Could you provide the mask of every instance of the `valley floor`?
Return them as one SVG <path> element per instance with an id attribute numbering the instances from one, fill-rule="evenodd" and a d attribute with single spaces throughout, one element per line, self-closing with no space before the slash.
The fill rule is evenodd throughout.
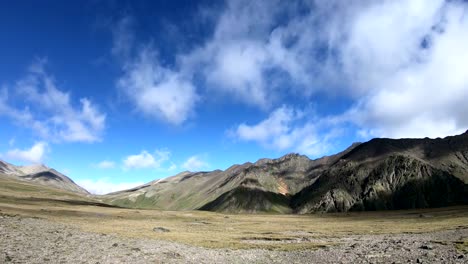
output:
<path id="1" fill-rule="evenodd" d="M 0 263 L 143 263 L 409 263 L 468 263 L 468 255 L 466 251 L 468 236 L 468 226 L 459 226 L 449 230 L 418 233 L 377 234 L 354 234 L 333 236 L 311 237 L 306 233 L 301 234 L 296 231 L 289 234 L 290 238 L 274 239 L 264 234 L 261 238 L 257 237 L 243 241 L 253 246 L 249 249 L 209 248 L 145 237 L 135 238 L 120 235 L 85 231 L 78 226 L 52 220 L 22 215 L 14 215 L 2 213 L 0 217 Z M 312 243 L 320 246 L 304 250 L 274 250 L 255 246 L 265 244 L 302 243 L 300 242 Z M 155 231 L 147 229 L 148 234 Z M 301 238 L 296 241 L 292 237 Z M 289 229 L 285 226 L 284 231 Z"/>
<path id="2" fill-rule="evenodd" d="M 0 263 L 224 263 L 439 263 L 468 263 L 468 206 L 418 210 L 332 214 L 296 215 L 256 214 L 225 214 L 201 211 L 169 211 L 128 209 L 110 206 L 101 202 L 98 197 L 86 196 L 0 177 Z"/>

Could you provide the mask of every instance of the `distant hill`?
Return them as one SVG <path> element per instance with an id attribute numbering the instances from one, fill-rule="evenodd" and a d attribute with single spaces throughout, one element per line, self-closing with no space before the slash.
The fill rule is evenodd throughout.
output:
<path id="1" fill-rule="evenodd" d="M 61 173 L 44 165 L 16 166 L 0 160 L 0 177 L 9 178 L 17 180 L 25 181 L 37 184 L 60 189 L 77 193 L 82 194 L 89 194 L 86 190 L 75 183 L 68 177 Z"/>
<path id="2" fill-rule="evenodd" d="M 298 154 L 289 154 L 277 159 L 262 159 L 256 162 L 233 166 L 224 171 L 219 170 L 208 172 L 184 172 L 168 178 L 154 181 L 136 188 L 102 196 L 103 200 L 115 205 L 140 208 L 155 208 L 167 210 L 192 210 L 196 209 L 229 212 L 267 212 L 288 213 L 337 212 L 367 210 L 380 210 L 437 207 L 461 204 L 468 204 L 468 132 L 461 135 L 435 139 L 374 139 L 362 144 L 357 143 L 340 153 L 314 160 Z"/>

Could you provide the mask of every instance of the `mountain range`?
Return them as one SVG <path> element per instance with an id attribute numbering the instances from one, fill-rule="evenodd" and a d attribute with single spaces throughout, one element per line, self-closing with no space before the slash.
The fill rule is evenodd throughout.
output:
<path id="1" fill-rule="evenodd" d="M 343 212 L 350 211 L 385 210 L 437 207 L 464 204 L 468 204 L 468 131 L 460 135 L 434 139 L 396 139 L 376 138 L 364 143 L 356 143 L 338 154 L 313 160 L 303 155 L 289 154 L 277 159 L 261 159 L 254 163 L 249 162 L 241 165 L 234 165 L 224 171 L 220 170 L 205 172 L 183 172 L 171 177 L 156 180 L 135 188 L 95 197 L 105 203 L 122 207 L 170 210 L 203 210 L 234 213 L 246 213 L 263 212 L 286 213 Z M 1 161 L 0 173 L 7 176 L 64 189 L 86 195 L 86 191 L 64 175 L 43 165 L 19 167 Z"/>

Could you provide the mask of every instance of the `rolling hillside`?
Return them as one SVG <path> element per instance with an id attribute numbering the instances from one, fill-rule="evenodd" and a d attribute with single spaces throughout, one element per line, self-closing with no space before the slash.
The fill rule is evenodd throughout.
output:
<path id="1" fill-rule="evenodd" d="M 85 195 L 90 194 L 86 190 L 78 185 L 74 182 L 70 178 L 59 172 L 55 170 L 44 165 L 16 166 L 0 160 L 0 178 L 7 178 L 15 180 L 25 181 L 36 184 L 59 189 Z"/>

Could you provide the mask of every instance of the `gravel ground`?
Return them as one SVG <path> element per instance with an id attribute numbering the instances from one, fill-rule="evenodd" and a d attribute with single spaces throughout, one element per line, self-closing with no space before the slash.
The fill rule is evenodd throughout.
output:
<path id="1" fill-rule="evenodd" d="M 338 238 L 326 239 L 326 241 L 338 243 L 338 245 L 311 251 L 295 251 L 291 252 L 260 250 L 256 249 L 248 250 L 208 249 L 159 240 L 139 239 L 133 239 L 101 234 L 84 232 L 70 226 L 35 218 L 25 218 L 14 216 L 0 215 L 0 263 L 143 263 L 468 263 L 468 256 L 457 250 L 454 242 L 468 240 L 468 228 L 462 228 L 454 230 L 420 234 L 374 235 L 356 235 Z"/>

